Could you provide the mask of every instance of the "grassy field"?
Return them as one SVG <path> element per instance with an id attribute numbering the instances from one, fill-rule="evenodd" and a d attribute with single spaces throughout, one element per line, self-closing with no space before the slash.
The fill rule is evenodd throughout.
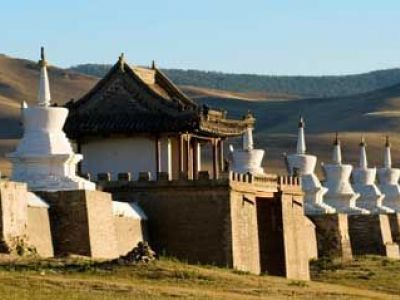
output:
<path id="1" fill-rule="evenodd" d="M 331 263 L 325 264 L 320 261 L 312 265 L 313 280 L 336 284 L 368 290 L 372 290 L 389 294 L 398 299 L 400 299 L 400 261 L 385 258 L 377 256 L 367 256 L 365 257 L 357 257 L 351 262 L 345 265 L 341 265 L 340 263 Z"/>
<path id="2" fill-rule="evenodd" d="M 308 282 L 288 280 L 276 277 L 251 275 L 241 272 L 213 267 L 188 265 L 168 259 L 162 259 L 148 265 L 124 266 L 116 266 L 79 259 L 38 261 L 33 259 L 11 260 L 2 257 L 0 269 L 0 299 L 142 299 L 253 299 L 393 299 L 400 298 L 400 262 L 396 262 L 374 257 L 358 259 L 346 266 L 330 264 L 324 271 L 318 263 L 313 269 L 315 279 L 321 282 Z"/>

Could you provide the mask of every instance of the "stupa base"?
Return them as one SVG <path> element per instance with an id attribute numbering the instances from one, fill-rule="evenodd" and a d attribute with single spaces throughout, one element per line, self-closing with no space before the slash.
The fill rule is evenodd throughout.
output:
<path id="1" fill-rule="evenodd" d="M 323 201 L 323 198 L 325 194 L 329 191 L 325 188 L 320 186 L 321 187 L 315 187 L 312 189 L 304 190 L 305 194 L 304 206 L 305 214 L 308 215 L 316 215 L 331 214 L 336 213 L 336 209 L 334 207 L 330 206 Z M 306 181 L 302 180 L 302 184 Z M 304 189 L 304 184 L 303 187 Z"/>
<path id="2" fill-rule="evenodd" d="M 344 195 L 326 196 L 324 198 L 324 202 L 330 206 L 334 208 L 335 208 L 337 213 L 342 213 L 352 215 L 366 215 L 370 214 L 370 211 L 366 209 L 356 206 L 356 200 L 358 199 L 359 195 L 360 194 L 342 194 Z"/>
<path id="3" fill-rule="evenodd" d="M 317 215 L 332 214 L 336 213 L 336 209 L 327 205 L 323 203 L 306 203 L 305 206 L 305 214 L 308 215 Z"/>
<path id="4" fill-rule="evenodd" d="M 379 199 L 369 198 L 362 198 L 358 200 L 357 201 L 357 207 L 365 209 L 369 211 L 373 214 L 382 214 L 395 213 L 395 210 L 380 203 L 379 203 Z"/>
<path id="5" fill-rule="evenodd" d="M 383 204 L 384 206 L 389 208 L 393 210 L 394 210 L 395 213 L 400 213 L 400 195 L 397 197 L 391 198 L 387 198 L 387 196 L 386 195 L 383 201 Z"/>
<path id="6" fill-rule="evenodd" d="M 96 188 L 95 183 L 89 181 L 82 178 L 76 176 L 71 178 L 67 177 L 49 176 L 40 176 L 33 178 L 12 178 L 12 180 L 20 182 L 24 182 L 28 184 L 29 190 L 34 191 L 56 192 L 59 191 L 84 190 L 95 190 Z"/>

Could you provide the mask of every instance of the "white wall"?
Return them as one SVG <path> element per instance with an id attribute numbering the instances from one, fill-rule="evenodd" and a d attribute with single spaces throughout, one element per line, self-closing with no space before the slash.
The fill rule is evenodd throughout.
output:
<path id="1" fill-rule="evenodd" d="M 171 181 L 172 177 L 172 148 L 171 139 L 167 137 L 163 137 L 165 138 L 160 139 L 160 153 L 161 151 L 160 158 L 160 164 L 161 168 L 160 171 L 162 172 L 166 172 L 169 174 L 169 178 Z"/>
<path id="2" fill-rule="evenodd" d="M 127 137 L 125 138 L 103 138 L 100 140 L 89 141 L 81 146 L 81 151 L 84 157 L 82 163 L 82 172 L 86 173 L 86 172 L 90 173 L 93 178 L 97 178 L 97 174 L 100 173 L 110 172 L 113 179 L 117 179 L 118 173 L 125 172 L 131 172 L 135 181 L 138 177 L 139 172 L 144 171 L 151 171 L 153 180 L 156 175 L 156 164 L 155 143 L 155 139 L 143 137 Z"/>

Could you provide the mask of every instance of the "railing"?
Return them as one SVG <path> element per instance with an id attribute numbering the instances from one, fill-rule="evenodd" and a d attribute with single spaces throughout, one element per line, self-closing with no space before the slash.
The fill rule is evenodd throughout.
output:
<path id="1" fill-rule="evenodd" d="M 96 182 L 100 186 L 138 186 L 143 186 L 166 185 L 170 186 L 177 185 L 183 185 L 187 186 L 192 185 L 196 185 L 200 186 L 207 185 L 214 185 L 227 184 L 228 180 L 227 176 L 221 176 L 217 179 L 211 178 L 208 171 L 200 171 L 194 179 L 189 178 L 187 174 L 181 173 L 178 178 L 171 178 L 170 174 L 166 172 L 160 172 L 156 175 L 151 172 L 139 172 L 135 177 L 131 172 L 118 173 L 117 176 L 112 176 L 111 172 L 105 172 L 99 173 L 93 178 L 90 173 L 86 173 L 79 175 L 87 179 Z"/>
<path id="2" fill-rule="evenodd" d="M 256 185 L 261 186 L 287 186 L 300 187 L 301 185 L 300 178 L 293 176 L 280 176 L 272 174 L 256 175 L 249 173 L 245 173 L 245 174 L 233 172 L 229 172 L 229 179 L 234 182 L 247 183 Z"/>
<path id="3" fill-rule="evenodd" d="M 208 171 L 200 171 L 196 179 L 189 179 L 185 174 L 181 174 L 178 179 L 171 179 L 169 174 L 166 172 L 159 172 L 156 177 L 150 172 L 139 172 L 137 179 L 133 181 L 133 176 L 131 172 L 117 173 L 117 179 L 113 179 L 110 172 L 98 173 L 95 181 L 100 184 L 113 183 L 123 184 L 126 183 L 168 183 L 172 184 L 178 182 L 197 182 L 201 183 L 224 182 L 230 182 L 243 183 L 263 187 L 301 187 L 300 177 L 291 176 L 280 176 L 273 174 L 256 175 L 249 173 L 238 173 L 230 171 L 226 176 L 222 176 L 218 179 L 210 178 Z M 93 179 L 89 173 L 81 174 L 81 176 L 89 180 Z"/>

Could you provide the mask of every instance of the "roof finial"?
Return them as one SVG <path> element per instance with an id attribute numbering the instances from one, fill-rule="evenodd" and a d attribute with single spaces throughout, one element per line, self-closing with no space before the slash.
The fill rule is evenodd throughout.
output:
<path id="1" fill-rule="evenodd" d="M 339 131 L 336 131 L 334 143 L 334 145 L 339 145 L 340 143 L 338 132 Z"/>
<path id="2" fill-rule="evenodd" d="M 121 71 L 124 71 L 125 60 L 124 57 L 124 53 L 122 52 L 118 59 L 118 63 Z"/>
<path id="3" fill-rule="evenodd" d="M 386 136 L 385 147 L 391 147 L 390 138 L 388 135 Z"/>

